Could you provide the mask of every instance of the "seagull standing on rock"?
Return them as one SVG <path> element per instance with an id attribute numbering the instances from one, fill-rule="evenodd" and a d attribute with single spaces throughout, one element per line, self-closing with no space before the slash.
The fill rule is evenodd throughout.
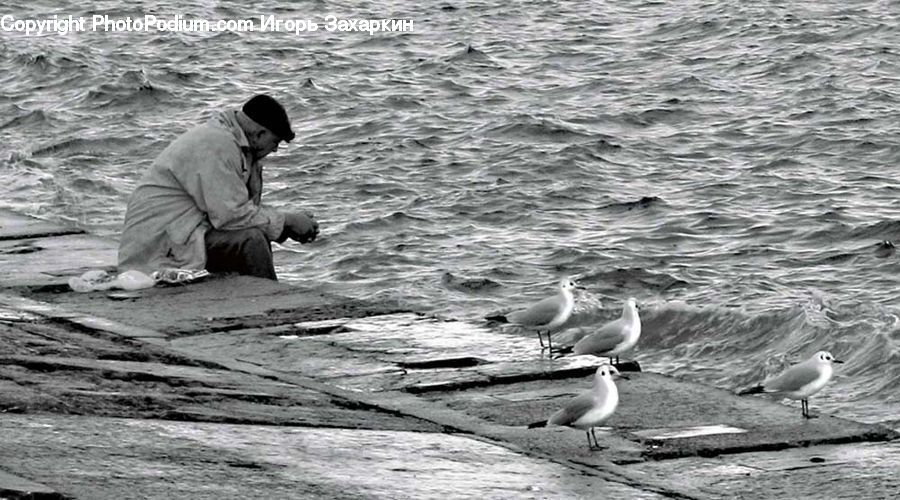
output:
<path id="1" fill-rule="evenodd" d="M 554 296 L 545 298 L 525 309 L 516 311 L 507 314 L 486 317 L 487 320 L 516 325 L 528 330 L 536 331 L 543 351 L 548 348 L 552 351 L 552 345 L 551 334 L 556 332 L 570 318 L 575 306 L 574 290 L 581 287 L 568 277 L 559 280 L 558 293 Z M 547 332 L 547 347 L 543 341 L 542 332 Z"/>
<path id="2" fill-rule="evenodd" d="M 586 431 L 590 451 L 602 449 L 598 442 L 594 432 L 594 428 L 603 424 L 616 410 L 619 400 L 618 390 L 611 376 L 616 375 L 627 379 L 627 377 L 621 376 L 615 367 L 604 364 L 599 367 L 595 374 L 592 389 L 581 394 L 571 400 L 561 409 L 556 412 L 546 421 L 537 422 L 529 425 L 528 428 L 535 428 L 551 425 L 567 426 Z"/>
<path id="3" fill-rule="evenodd" d="M 641 323 L 635 298 L 629 298 L 625 303 L 621 317 L 602 326 L 599 330 L 584 337 L 575 344 L 573 350 L 574 354 L 579 355 L 587 354 L 602 357 L 608 357 L 610 364 L 618 365 L 619 361 L 619 354 L 632 348 L 637 342 L 641 333 Z M 612 361 L 615 355 L 615 362 Z"/>
<path id="4" fill-rule="evenodd" d="M 832 363 L 844 363 L 825 351 L 819 351 L 810 358 L 789 368 L 779 375 L 769 379 L 754 387 L 741 391 L 738 395 L 765 393 L 773 393 L 782 395 L 787 398 L 801 401 L 801 411 L 804 418 L 815 418 L 809 414 L 808 398 L 822 389 L 832 377 L 833 371 Z"/>

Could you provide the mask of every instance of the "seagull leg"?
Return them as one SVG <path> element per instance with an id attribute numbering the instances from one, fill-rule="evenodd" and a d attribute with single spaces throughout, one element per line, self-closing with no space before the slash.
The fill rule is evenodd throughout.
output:
<path id="1" fill-rule="evenodd" d="M 565 346 L 556 348 L 551 348 L 551 354 L 556 356 L 552 356 L 554 359 L 562 357 L 567 354 L 573 353 L 574 349 L 574 345 Z"/>
<path id="2" fill-rule="evenodd" d="M 589 444 L 591 435 L 593 438 L 593 445 L 591 446 L 591 450 L 600 450 L 605 449 L 601 446 L 600 446 L 595 433 L 595 429 L 596 428 L 592 427 L 589 430 Z"/>
<path id="3" fill-rule="evenodd" d="M 802 402 L 804 410 L 804 412 L 803 416 L 808 419 L 818 418 L 817 417 L 817 416 L 809 414 L 809 406 L 808 399 L 803 399 Z"/>
<path id="4" fill-rule="evenodd" d="M 553 350 L 551 333 L 548 329 L 547 333 L 548 343 L 549 352 L 552 354 Z"/>
<path id="5" fill-rule="evenodd" d="M 542 350 L 546 349 L 544 345 L 543 338 L 540 330 L 537 330 L 536 332 L 539 339 L 539 340 Z"/>

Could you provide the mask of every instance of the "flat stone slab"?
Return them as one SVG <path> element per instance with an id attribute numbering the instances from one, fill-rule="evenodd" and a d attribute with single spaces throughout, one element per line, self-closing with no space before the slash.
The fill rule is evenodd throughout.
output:
<path id="1" fill-rule="evenodd" d="M 0 461 L 7 469 L 44 483 L 72 497 L 99 500 L 142 498 L 191 498 L 196 500 L 230 498 L 514 498 L 533 499 L 556 498 L 614 498 L 659 499 L 657 494 L 598 478 L 547 460 L 523 456 L 502 447 L 464 436 L 431 433 L 211 424 L 130 419 L 7 415 L 0 419 Z"/>
<path id="2" fill-rule="evenodd" d="M 7 500 L 63 500 L 67 498 L 49 487 L 5 472 L 0 469 L 0 498 Z"/>
<path id="3" fill-rule="evenodd" d="M 627 466 L 632 470 L 653 478 L 677 477 L 682 484 L 721 498 L 763 499 L 780 498 L 879 499 L 897 498 L 900 487 L 900 476 L 897 465 L 900 461 L 900 441 L 887 443 L 861 443 L 850 445 L 829 445 L 770 452 L 747 453 L 709 458 L 699 457 L 662 461 L 651 461 Z"/>
<path id="4" fill-rule="evenodd" d="M 331 322 L 327 326 L 333 333 L 305 335 L 283 331 L 235 331 L 211 335 L 185 337 L 172 341 L 173 347 L 198 350 L 218 357 L 239 359 L 287 373 L 296 373 L 356 392 L 402 391 L 420 395 L 424 401 L 443 405 L 497 425 L 519 427 L 547 418 L 570 398 L 591 387 L 591 377 L 601 360 L 583 355 L 551 360 L 541 354 L 531 336 L 510 335 L 463 322 L 444 321 L 410 314 L 398 314 Z M 828 416 L 810 420 L 801 418 L 799 408 L 782 405 L 764 398 L 738 397 L 727 391 L 650 373 L 631 373 L 628 380 L 620 380 L 620 406 L 608 423 L 617 450 L 606 455 L 615 462 L 628 463 L 637 460 L 701 456 L 807 446 L 814 444 L 888 440 L 896 437 L 896 433 L 879 425 L 862 424 Z M 568 452 L 557 445 L 564 442 L 574 450 L 584 447 L 584 432 L 562 429 L 572 438 L 558 439 L 548 452 L 565 456 Z M 446 367 L 435 361 L 466 359 L 478 353 L 478 362 Z M 415 360 L 428 359 L 424 367 L 414 368 Z M 299 330 L 309 325 L 295 325 Z"/>
<path id="5" fill-rule="evenodd" d="M 49 372 L 59 370 L 77 370 L 101 372 L 107 378 L 114 378 L 122 380 L 165 381 L 175 384 L 186 383 L 214 386 L 220 384 L 234 384 L 246 380 L 246 375 L 225 370 L 217 370 L 199 367 L 150 362 L 144 362 L 51 356 L 0 356 L 0 365 L 17 365 L 40 371 Z"/>
<path id="6" fill-rule="evenodd" d="M 280 372 L 299 374 L 346 390 L 371 392 L 402 391 L 423 395 L 425 401 L 449 405 L 474 417 L 504 426 L 522 426 L 548 417 L 569 398 L 590 387 L 590 378 L 600 360 L 585 355 L 551 359 L 542 354 L 531 336 L 513 335 L 462 322 L 445 321 L 409 313 L 399 313 L 312 323 L 300 322 L 274 327 L 255 327 L 204 335 L 184 335 L 169 342 L 175 350 L 201 352 L 214 358 L 232 359 Z M 897 435 L 883 426 L 862 424 L 826 416 L 812 420 L 801 419 L 799 411 L 764 399 L 733 396 L 730 392 L 653 374 L 636 373 L 620 384 L 621 401 L 618 411 L 608 422 L 615 434 L 640 444 L 642 450 L 638 456 L 630 446 L 620 446 L 623 454 L 613 458 L 621 463 L 647 458 L 656 459 L 776 449 L 820 444 L 893 439 Z M 437 359 L 465 359 L 477 353 L 479 362 L 445 368 Z M 423 368 L 414 368 L 416 359 L 430 360 Z M 544 392 L 529 396 L 536 389 Z M 547 394 L 556 387 L 556 395 Z"/>
<path id="7" fill-rule="evenodd" d="M 642 446 L 640 456 L 644 459 L 666 459 L 697 455 L 703 456 L 802 447 L 818 444 L 890 440 L 898 437 L 897 433 L 880 425 L 859 423 L 825 415 L 809 420 L 801 417 L 799 407 L 786 406 L 766 399 L 737 396 L 727 391 L 653 373 L 632 373 L 629 379 L 617 382 L 621 399 L 616 412 L 606 423 L 611 435 L 628 439 Z M 530 423 L 545 420 L 570 399 L 591 387 L 591 376 L 580 379 L 535 381 L 446 393 L 433 393 L 425 395 L 428 399 L 500 425 L 524 427 Z M 612 460 L 626 463 L 635 459 L 632 450 L 624 450 L 618 458 L 615 451 L 608 454 Z M 584 446 L 585 438 L 583 431 L 567 430 L 578 437 L 570 442 L 574 446 Z M 535 432 L 559 432 L 552 429 L 535 429 Z"/>
<path id="8" fill-rule="evenodd" d="M 280 371 L 301 374 L 342 388 L 359 391 L 401 390 L 416 393 L 453 390 L 526 380 L 580 376 L 593 373 L 598 359 L 581 356 L 554 360 L 542 354 L 534 336 L 510 334 L 459 321 L 447 321 L 410 313 L 397 313 L 358 318 L 346 318 L 313 323 L 303 322 L 292 325 L 293 331 L 282 328 L 238 330 L 206 335 L 196 335 L 172 340 L 170 345 L 177 349 L 191 349 L 222 358 L 237 359 Z"/>
<path id="9" fill-rule="evenodd" d="M 16 214 L 7 210 L 0 209 L 0 241 L 9 240 L 77 234 L 83 233 L 84 231 L 70 226 L 66 226 L 45 221 L 27 216 Z"/>
<path id="10" fill-rule="evenodd" d="M 107 239 L 85 234 L 70 234 L 62 236 L 21 240 L 0 240 L 0 267 L 3 271 L 0 281 L 0 288 L 52 286 L 61 286 L 68 283 L 68 279 L 93 269 L 108 270 L 115 267 L 117 260 L 117 244 Z"/>
<path id="11" fill-rule="evenodd" d="M 0 412 L 31 413 L 52 412 L 104 416 L 147 417 L 191 421 L 330 427 L 362 428 L 440 432 L 443 426 L 414 418 L 407 418 L 307 389 L 243 373 L 195 367 L 111 360 L 96 360 L 47 356 L 5 356 L 0 359 Z"/>
<path id="12" fill-rule="evenodd" d="M 397 312 L 396 304 L 351 300 L 320 293 L 307 291 L 279 282 L 246 276 L 227 276 L 217 275 L 189 285 L 169 286 L 158 286 L 128 293 L 125 301 L 121 291 L 103 291 L 80 293 L 63 288 L 38 289 L 27 294 L 24 298 L 44 305 L 41 313 L 49 317 L 65 317 L 75 315 L 100 321 L 108 321 L 143 331 L 155 331 L 170 337 L 175 337 L 252 328 L 262 328 L 325 319 L 362 317 Z"/>
<path id="13" fill-rule="evenodd" d="M 35 413 L 52 412 L 103 416 L 144 417 L 218 422 L 407 430 L 440 432 L 443 426 L 414 418 L 407 418 L 303 387 L 243 372 L 214 367 L 162 351 L 158 347 L 113 336 L 106 339 L 68 330 L 52 323 L 29 322 L 0 325 L 0 375 L 0 412 Z"/>

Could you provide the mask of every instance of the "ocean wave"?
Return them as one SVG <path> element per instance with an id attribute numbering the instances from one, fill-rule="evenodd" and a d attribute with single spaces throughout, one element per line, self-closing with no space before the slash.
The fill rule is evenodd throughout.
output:
<path id="1" fill-rule="evenodd" d="M 75 177 L 68 182 L 68 188 L 80 196 L 90 196 L 117 197 L 123 195 L 114 184 L 103 179 L 83 177 Z"/>
<path id="2" fill-rule="evenodd" d="M 152 82 L 144 71 L 126 71 L 113 83 L 104 83 L 87 90 L 81 97 L 81 104 L 96 107 L 131 107 L 136 109 L 146 106 L 154 106 L 174 102 L 174 93 Z"/>
<path id="3" fill-rule="evenodd" d="M 616 202 L 598 207 L 602 210 L 607 209 L 630 211 L 637 209 L 642 209 L 664 205 L 665 205 L 664 199 L 654 196 L 644 196 L 638 200 L 622 202 Z"/>
<path id="4" fill-rule="evenodd" d="M 104 138 L 76 138 L 64 140 L 60 142 L 37 148 L 32 151 L 32 156 L 37 157 L 47 156 L 64 157 L 85 153 L 104 154 L 113 151 L 120 151 L 134 145 L 134 141 L 128 138 L 112 137 Z"/>
<path id="5" fill-rule="evenodd" d="M 455 62 L 473 62 L 481 65 L 499 68 L 502 67 L 485 52 L 471 45 L 467 45 L 464 49 L 449 57 L 448 61 Z"/>
<path id="6" fill-rule="evenodd" d="M 664 272 L 655 272 L 642 268 L 616 268 L 609 270 L 601 270 L 582 273 L 581 282 L 599 285 L 603 290 L 630 291 L 635 293 L 640 291 L 657 293 L 691 285 L 690 283 L 675 276 Z"/>
<path id="7" fill-rule="evenodd" d="M 615 163 L 607 157 L 623 149 L 621 145 L 614 141 L 614 137 L 595 137 L 595 139 L 564 145 L 558 152 L 559 157 L 572 159 L 574 161 L 583 161 L 590 162 L 594 165 L 598 162 L 602 164 L 606 164 Z"/>
<path id="8" fill-rule="evenodd" d="M 84 103 L 101 108 L 127 107 L 136 109 L 147 106 L 153 106 L 174 102 L 174 95 L 169 91 L 149 85 L 143 85 L 136 88 L 123 88 L 111 85 L 102 85 L 98 88 L 88 91 L 84 97 Z"/>
<path id="9" fill-rule="evenodd" d="M 49 115 L 44 110 L 36 109 L 38 110 L 25 111 L 19 115 L 0 125 L 0 130 L 12 128 L 33 128 L 36 126 L 47 126 L 51 121 Z"/>
<path id="10" fill-rule="evenodd" d="M 510 139 L 525 140 L 539 139 L 554 142 L 564 142 L 581 141 L 593 139 L 591 135 L 577 130 L 574 127 L 551 120 L 525 116 L 512 119 L 507 123 L 485 125 L 482 129 L 483 133 L 490 137 L 501 137 Z"/>
<path id="11" fill-rule="evenodd" d="M 14 57 L 15 61 L 23 66 L 28 67 L 32 66 L 44 71 L 49 70 L 53 65 L 49 56 L 44 53 L 40 53 L 36 54 L 19 54 Z"/>
<path id="12" fill-rule="evenodd" d="M 355 190 L 358 195 L 364 197 L 404 198 L 415 195 L 416 192 L 400 182 L 383 182 L 379 183 L 373 182 L 368 182 L 357 185 Z"/>
<path id="13" fill-rule="evenodd" d="M 371 248 L 361 253 L 354 253 L 346 254 L 333 264 L 335 269 L 344 272 L 349 272 L 359 277 L 374 279 L 385 276 L 386 273 L 395 273 L 400 272 L 404 269 L 408 269 L 416 265 L 418 261 L 414 256 L 410 256 L 402 251 L 389 251 L 376 248 Z"/>
<path id="14" fill-rule="evenodd" d="M 870 224 L 863 225 L 852 228 L 847 236 L 854 239 L 862 239 L 887 240 L 900 241 L 900 220 L 885 220 Z"/>
<path id="15" fill-rule="evenodd" d="M 89 67 L 77 54 L 70 58 L 68 55 L 56 53 L 40 51 L 36 52 L 27 52 L 14 53 L 13 60 L 19 67 L 37 70 L 43 75 L 49 75 L 54 76 L 59 75 L 65 72 L 77 72 L 77 70 L 83 70 Z"/>
<path id="16" fill-rule="evenodd" d="M 820 350 L 827 350 L 846 362 L 839 367 L 837 386 L 843 377 L 851 377 L 845 384 L 853 389 L 835 399 L 846 401 L 880 401 L 888 397 L 900 402 L 895 391 L 896 383 L 900 378 L 900 344 L 896 327 L 897 317 L 873 304 L 845 304 L 819 297 L 784 308 L 752 313 L 738 309 L 715 306 L 698 307 L 680 303 L 668 303 L 641 310 L 642 332 L 639 349 L 645 357 L 677 374 L 691 377 L 726 388 L 746 386 L 778 372 Z M 719 366 L 718 370 L 705 370 L 709 366 Z"/>
<path id="17" fill-rule="evenodd" d="M 801 307 L 755 314 L 717 306 L 699 307 L 681 303 L 668 303 L 661 306 L 641 312 L 643 329 L 641 346 L 653 351 L 665 351 L 669 357 L 685 356 L 685 361 L 699 355 L 714 358 L 725 358 L 752 352 L 759 352 L 769 350 L 774 341 L 784 342 L 799 330 L 804 321 L 804 313 Z"/>
<path id="18" fill-rule="evenodd" d="M 493 291 L 502 287 L 499 282 L 486 278 L 470 278 L 457 276 L 450 272 L 444 272 L 441 277 L 441 284 L 450 290 L 459 291 L 466 293 L 477 294 Z"/>
<path id="19" fill-rule="evenodd" d="M 345 231 L 352 232 L 357 232 L 376 231 L 388 229 L 394 229 L 416 224 L 426 224 L 430 223 L 430 219 L 410 215 L 402 212 L 395 212 L 389 215 L 376 217 L 368 220 L 348 223 L 344 228 Z"/>

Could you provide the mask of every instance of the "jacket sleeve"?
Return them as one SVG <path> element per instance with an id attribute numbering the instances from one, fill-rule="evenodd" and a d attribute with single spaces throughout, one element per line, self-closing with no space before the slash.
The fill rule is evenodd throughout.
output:
<path id="1" fill-rule="evenodd" d="M 258 227 L 265 231 L 270 240 L 277 240 L 283 231 L 284 215 L 276 211 L 257 204 L 250 198 L 248 189 L 242 177 L 242 152 L 235 142 L 227 137 L 207 137 L 203 144 L 197 144 L 183 155 L 184 161 L 172 171 L 184 189 L 194 200 L 200 210 L 206 213 L 213 228 L 224 230 L 235 230 Z"/>

